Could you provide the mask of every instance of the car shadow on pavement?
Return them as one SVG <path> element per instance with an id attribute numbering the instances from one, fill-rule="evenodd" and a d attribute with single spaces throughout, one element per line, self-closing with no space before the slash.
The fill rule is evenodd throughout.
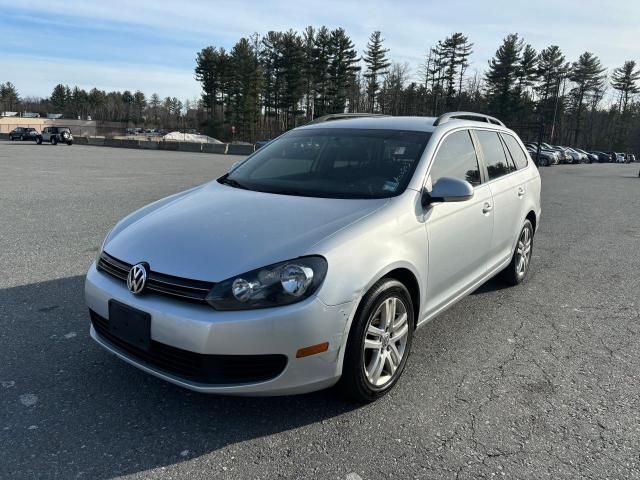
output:
<path id="1" fill-rule="evenodd" d="M 3 469 L 8 478 L 39 477 L 45 472 L 53 477 L 66 478 L 81 476 L 89 478 L 109 478 L 173 464 L 216 451 L 223 447 L 290 430 L 353 410 L 359 406 L 343 400 L 332 390 L 299 396 L 255 398 L 214 396 L 194 393 L 147 375 L 101 349 L 89 337 L 89 321 L 83 298 L 83 275 L 0 290 L 0 382 L 0 442 L 3 446 Z"/>
<path id="2" fill-rule="evenodd" d="M 489 280 L 483 284 L 470 294 L 473 295 L 480 295 L 495 292 L 509 288 L 509 285 L 499 278 L 498 277 L 494 277 Z"/>

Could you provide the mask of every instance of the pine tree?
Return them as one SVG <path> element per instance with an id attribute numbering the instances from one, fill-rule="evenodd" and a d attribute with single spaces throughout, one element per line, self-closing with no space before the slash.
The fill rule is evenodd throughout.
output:
<path id="1" fill-rule="evenodd" d="M 379 78 L 385 75 L 390 65 L 390 61 L 387 59 L 386 55 L 389 50 L 383 48 L 383 39 L 380 31 L 374 31 L 371 35 L 365 52 L 364 61 L 367 67 L 364 76 L 367 82 L 366 88 L 368 104 L 368 112 L 373 113 L 379 110 L 376 101 L 376 97 L 380 88 Z"/>
<path id="2" fill-rule="evenodd" d="M 600 61 L 596 56 L 589 52 L 584 52 L 575 63 L 574 61 L 569 74 L 569 78 L 574 84 L 574 88 L 570 91 L 573 102 L 573 108 L 575 119 L 575 126 L 573 142 L 576 146 L 578 143 L 582 120 L 582 116 L 585 98 L 603 88 L 604 80 L 603 74 L 606 69 L 602 67 Z"/>
<path id="3" fill-rule="evenodd" d="M 304 52 L 301 38 L 294 30 L 290 30 L 282 34 L 279 52 L 281 60 L 281 68 L 278 72 L 279 81 L 278 83 L 281 88 L 280 101 L 279 106 L 284 114 L 284 121 L 283 125 L 286 130 L 295 126 L 295 118 L 298 113 L 298 103 L 304 90 Z"/>
<path id="4" fill-rule="evenodd" d="M 530 88 L 535 84 L 538 79 L 538 58 L 536 50 L 529 44 L 526 44 L 523 49 L 518 67 L 517 78 L 518 76 L 518 89 L 521 94 L 527 94 Z"/>
<path id="5" fill-rule="evenodd" d="M 439 43 L 438 47 L 441 51 L 444 86 L 445 84 L 446 105 L 451 108 L 453 104 L 453 99 L 456 93 L 456 86 L 458 89 L 457 93 L 459 98 L 462 87 L 463 76 L 468 66 L 468 58 L 472 52 L 472 44 L 468 43 L 468 38 L 461 33 L 457 32 Z"/>
<path id="6" fill-rule="evenodd" d="M 153 121 L 154 125 L 158 125 L 159 117 L 159 109 L 161 105 L 161 101 L 159 96 L 157 93 L 153 93 L 150 98 L 149 105 L 153 117 Z M 203 101 L 204 104 L 204 98 Z"/>
<path id="7" fill-rule="evenodd" d="M 304 54 L 304 63 L 305 103 L 305 116 L 307 120 L 311 120 L 313 116 L 312 112 L 313 107 L 314 85 L 314 61 L 315 39 L 315 30 L 312 26 L 308 26 L 303 32 Z"/>
<path id="8" fill-rule="evenodd" d="M 18 107 L 20 100 L 16 87 L 10 82 L 5 83 L 0 85 L 0 104 L 1 106 L 0 111 L 15 111 Z"/>
<path id="9" fill-rule="evenodd" d="M 202 97 L 203 105 L 207 112 L 207 126 L 208 133 L 217 136 L 220 131 L 224 108 L 225 97 L 231 73 L 230 64 L 230 59 L 224 48 L 215 49 L 217 48 L 210 46 L 200 51 L 197 55 L 196 60 L 195 76 L 202 86 Z M 218 106 L 222 105 L 222 109 L 219 111 Z"/>
<path id="10" fill-rule="evenodd" d="M 64 113 L 66 109 L 67 97 L 67 89 L 63 84 L 59 84 L 54 87 L 50 98 L 50 102 L 52 107 L 56 113 Z"/>
<path id="11" fill-rule="evenodd" d="M 314 99 L 314 108 L 313 117 L 325 115 L 329 110 L 329 94 L 328 92 L 330 84 L 329 73 L 329 66 L 331 59 L 331 32 L 323 25 L 318 31 L 315 38 L 312 62 L 313 67 Z"/>
<path id="12" fill-rule="evenodd" d="M 517 34 L 509 34 L 503 41 L 503 43 L 496 52 L 495 56 L 489 62 L 489 69 L 485 75 L 489 109 L 495 114 L 505 119 L 510 118 L 516 109 L 518 101 L 518 93 L 514 87 L 517 81 L 520 63 L 520 55 L 524 44 Z"/>
<path id="13" fill-rule="evenodd" d="M 229 118 L 231 125 L 236 127 L 238 138 L 245 140 L 256 140 L 256 131 L 260 106 L 260 92 L 262 85 L 262 71 L 258 59 L 257 45 L 259 42 L 257 37 L 253 43 L 243 37 L 234 47 L 230 54 L 232 75 L 229 85 Z"/>
<path id="14" fill-rule="evenodd" d="M 142 122 L 144 109 L 145 109 L 147 104 L 145 95 L 142 91 L 138 90 L 133 94 L 134 119 L 135 123 Z"/>
<path id="15" fill-rule="evenodd" d="M 619 111 L 624 115 L 627 111 L 629 100 L 632 96 L 640 92 L 640 88 L 637 83 L 640 79 L 640 70 L 636 70 L 636 62 L 632 60 L 624 62 L 623 66 L 616 68 L 613 72 L 611 80 L 611 86 L 619 92 Z"/>
<path id="16" fill-rule="evenodd" d="M 431 78 L 431 86 L 430 91 L 432 99 L 432 105 L 431 109 L 432 115 L 439 115 L 442 107 L 441 100 L 444 95 L 444 87 L 446 60 L 446 51 L 442 41 L 438 41 L 436 45 L 430 49 L 429 57 L 430 59 L 430 68 L 427 72 Z"/>
<path id="17" fill-rule="evenodd" d="M 568 65 L 559 47 L 555 45 L 551 45 L 540 52 L 537 61 L 537 74 L 538 80 L 534 88 L 539 100 L 538 108 L 547 121 L 551 119 L 556 106 L 559 102 L 560 86 L 568 71 Z"/>
<path id="18" fill-rule="evenodd" d="M 357 65 L 359 61 L 358 55 L 353 43 L 342 28 L 331 31 L 329 47 L 330 57 L 330 62 L 328 68 L 328 74 L 330 82 L 328 92 L 330 99 L 330 112 L 341 113 L 345 110 L 347 101 L 348 93 L 355 82 L 356 74 L 361 68 Z"/>
<path id="19" fill-rule="evenodd" d="M 279 117 L 278 108 L 279 100 L 280 80 L 279 71 L 281 67 L 281 61 L 279 54 L 280 44 L 282 40 L 282 35 L 280 32 L 270 31 L 261 39 L 261 46 L 259 54 L 264 76 L 263 91 L 263 103 L 265 110 L 265 117 L 269 120 L 273 118 L 277 121 Z M 270 130 L 269 136 L 274 136 Z"/>

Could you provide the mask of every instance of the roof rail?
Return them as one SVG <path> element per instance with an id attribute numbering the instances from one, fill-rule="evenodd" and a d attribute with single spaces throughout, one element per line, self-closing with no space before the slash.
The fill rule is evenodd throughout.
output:
<path id="1" fill-rule="evenodd" d="M 496 118 L 488 115 L 472 112 L 457 111 L 459 112 L 449 112 L 442 115 L 437 118 L 433 124 L 433 126 L 437 126 L 446 122 L 453 119 L 460 119 L 483 122 L 498 125 L 505 127 L 504 123 Z"/>
<path id="2" fill-rule="evenodd" d="M 374 117 L 388 117 L 389 115 L 380 114 L 364 113 L 337 113 L 333 114 L 330 114 L 319 117 L 310 121 L 305 125 L 310 125 L 329 121 L 347 119 L 355 118 Z"/>

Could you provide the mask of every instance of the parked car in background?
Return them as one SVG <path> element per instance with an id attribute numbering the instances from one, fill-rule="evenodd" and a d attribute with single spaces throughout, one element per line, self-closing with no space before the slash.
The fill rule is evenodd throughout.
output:
<path id="1" fill-rule="evenodd" d="M 59 143 L 65 143 L 68 145 L 73 145 L 73 136 L 69 127 L 46 127 L 41 134 L 37 136 L 36 143 L 41 144 L 44 142 L 49 142 L 53 145 L 57 145 Z"/>
<path id="2" fill-rule="evenodd" d="M 557 146 L 553 146 L 549 144 L 545 143 L 541 143 L 541 147 L 557 152 L 560 164 L 568 163 L 571 159 L 571 158 L 568 153 L 562 148 Z"/>
<path id="3" fill-rule="evenodd" d="M 563 152 L 565 153 L 565 162 L 563 163 L 569 164 L 573 164 L 580 163 L 580 154 L 574 151 L 572 151 L 568 148 L 563 146 L 554 146 L 559 149 Z"/>
<path id="4" fill-rule="evenodd" d="M 587 160 L 587 156 L 579 152 L 575 149 L 571 147 L 562 147 L 571 155 L 572 159 L 573 160 L 569 163 L 575 164 L 582 163 L 586 163 L 588 159 Z"/>
<path id="5" fill-rule="evenodd" d="M 9 132 L 9 140 L 11 141 L 18 140 L 23 141 L 28 140 L 35 141 L 37 137 L 37 132 L 34 128 L 26 127 L 18 127 Z"/>
<path id="6" fill-rule="evenodd" d="M 598 158 L 597 155 L 593 154 L 581 149 L 575 148 L 573 149 L 585 156 L 586 156 L 586 163 L 591 163 L 598 162 Z"/>
<path id="7" fill-rule="evenodd" d="M 600 151 L 590 151 L 591 154 L 596 156 L 599 163 L 607 163 L 611 162 L 611 154 L 609 153 L 604 152 Z"/>
<path id="8" fill-rule="evenodd" d="M 86 276 L 85 295 L 91 320 L 90 335 L 99 345 L 136 367 L 174 384 L 205 393 L 248 395 L 285 395 L 323 389 L 338 383 L 343 391 L 360 402 L 371 402 L 391 390 L 401 376 L 411 349 L 414 332 L 498 273 L 510 286 L 523 282 L 530 268 L 535 235 L 540 216 L 540 176 L 516 134 L 494 118 L 462 111 L 435 117 L 373 117 L 312 123 L 285 133 L 216 180 L 153 203 L 125 217 L 108 234 Z"/>
<path id="9" fill-rule="evenodd" d="M 534 148 L 527 145 L 526 147 L 528 152 L 532 159 L 536 160 L 537 166 L 548 166 L 552 165 L 557 164 L 557 156 L 555 152 L 554 152 L 541 149 L 538 155 L 538 148 Z"/>
<path id="10" fill-rule="evenodd" d="M 558 151 L 548 148 L 544 146 L 546 144 L 542 143 L 540 145 L 540 151 L 545 153 L 550 157 L 551 161 L 550 165 L 556 165 L 560 163 L 560 154 Z M 529 142 L 524 145 L 528 148 L 526 149 L 531 149 L 537 152 L 538 148 L 538 144 L 534 142 Z"/>
<path id="11" fill-rule="evenodd" d="M 612 158 L 612 162 L 619 163 L 625 163 L 624 153 L 615 152 L 611 152 Z"/>

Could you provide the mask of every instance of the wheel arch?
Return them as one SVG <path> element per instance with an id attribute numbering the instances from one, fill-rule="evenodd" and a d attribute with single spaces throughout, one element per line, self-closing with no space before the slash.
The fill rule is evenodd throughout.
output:
<path id="1" fill-rule="evenodd" d="M 535 212 L 531 209 L 527 214 L 525 218 L 525 220 L 529 220 L 532 224 L 534 234 L 536 232 L 537 224 L 537 220 Z"/>
<path id="2" fill-rule="evenodd" d="M 354 320 L 359 313 L 362 307 L 362 301 L 366 295 L 376 283 L 386 278 L 397 280 L 403 284 L 409 291 L 414 308 L 414 329 L 418 324 L 420 319 L 421 305 L 420 303 L 423 299 L 421 293 L 424 289 L 419 277 L 412 265 L 404 262 L 389 265 L 384 269 L 378 272 L 362 290 L 359 296 L 354 302 L 347 322 L 343 334 L 343 339 L 338 358 L 336 369 L 338 374 L 341 374 L 348 337 Z"/>
<path id="3" fill-rule="evenodd" d="M 417 279 L 413 273 L 409 269 L 401 267 L 390 271 L 381 278 L 380 280 L 387 278 L 396 280 L 402 283 L 406 287 L 409 292 L 413 306 L 414 312 L 414 330 L 417 326 L 420 312 L 420 303 L 421 299 L 420 292 L 420 287 Z"/>

